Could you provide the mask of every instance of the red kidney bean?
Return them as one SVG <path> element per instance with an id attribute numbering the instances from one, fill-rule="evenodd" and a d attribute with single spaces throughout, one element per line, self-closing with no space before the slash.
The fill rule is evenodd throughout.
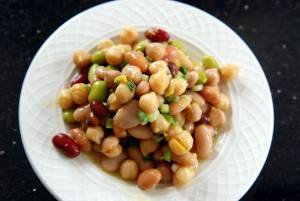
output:
<path id="1" fill-rule="evenodd" d="M 104 120 L 102 118 L 98 118 L 95 114 L 94 112 L 91 112 L 87 115 L 86 122 L 89 126 L 90 125 L 96 126 L 103 125 Z"/>
<path id="2" fill-rule="evenodd" d="M 81 70 L 80 73 L 76 73 L 72 78 L 70 83 L 71 85 L 72 86 L 77 83 L 88 83 L 88 68 L 85 68 Z"/>
<path id="3" fill-rule="evenodd" d="M 176 65 L 177 64 L 175 64 L 171 62 L 169 62 L 168 65 L 168 67 L 172 75 L 175 76 L 178 72 L 179 71 Z"/>
<path id="4" fill-rule="evenodd" d="M 146 30 L 144 34 L 146 38 L 147 38 L 153 42 L 161 42 L 168 41 L 170 37 L 168 33 L 164 30 L 159 28 L 151 28 L 147 30 Z"/>
<path id="5" fill-rule="evenodd" d="M 102 117 L 103 117 L 107 116 L 109 112 L 107 108 L 108 107 L 106 107 L 101 103 L 103 102 L 97 101 L 92 101 L 94 102 L 90 103 L 90 107 L 92 111 L 93 111 L 95 115 L 101 118 Z"/>
<path id="6" fill-rule="evenodd" d="M 52 142 L 56 148 L 61 149 L 68 157 L 73 158 L 79 155 L 80 153 L 80 147 L 72 138 L 65 134 L 61 133 L 58 134 L 57 134 L 52 138 Z"/>

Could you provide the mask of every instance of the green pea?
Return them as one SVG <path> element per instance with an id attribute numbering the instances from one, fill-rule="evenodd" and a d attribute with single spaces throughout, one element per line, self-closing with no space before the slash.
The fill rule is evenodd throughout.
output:
<path id="1" fill-rule="evenodd" d="M 101 101 L 101 102 L 105 100 L 107 95 L 108 91 L 106 84 L 104 81 L 100 80 L 101 81 L 97 81 L 92 85 L 90 93 L 88 98 L 89 100 L 89 102 L 91 102 L 95 100 Z"/>
<path id="2" fill-rule="evenodd" d="M 100 66 L 97 64 L 93 64 L 89 69 L 88 76 L 88 80 L 91 82 L 94 78 L 96 71 L 96 69 Z"/>
<path id="3" fill-rule="evenodd" d="M 200 70 L 199 72 L 198 70 L 198 78 L 199 76 L 198 81 L 197 83 L 200 84 L 205 84 L 207 81 L 207 77 L 205 73 L 205 72 Z"/>
<path id="4" fill-rule="evenodd" d="M 203 66 L 206 68 L 219 68 L 219 65 L 215 59 L 216 58 L 214 58 L 210 55 L 205 55 L 202 59 Z"/>
<path id="5" fill-rule="evenodd" d="M 74 110 L 64 110 L 62 114 L 63 116 L 63 120 L 67 123 L 73 123 L 75 121 L 73 117 L 73 114 Z"/>
<path id="6" fill-rule="evenodd" d="M 92 63 L 96 63 L 101 65 L 106 63 L 105 52 L 104 50 L 99 50 L 101 51 L 97 51 L 91 55 L 91 59 Z"/>
<path id="7" fill-rule="evenodd" d="M 105 127 L 109 129 L 113 128 L 112 127 L 112 121 L 114 121 L 110 118 L 107 118 L 106 120 Z"/>
<path id="8" fill-rule="evenodd" d="M 169 113 L 169 105 L 167 104 L 161 104 L 159 107 L 160 112 L 163 113 Z"/>
<path id="9" fill-rule="evenodd" d="M 149 43 L 149 41 L 147 40 L 143 40 L 138 43 L 137 44 L 134 49 L 134 50 L 139 51 L 145 52 L 143 51 L 145 51 L 147 46 Z"/>

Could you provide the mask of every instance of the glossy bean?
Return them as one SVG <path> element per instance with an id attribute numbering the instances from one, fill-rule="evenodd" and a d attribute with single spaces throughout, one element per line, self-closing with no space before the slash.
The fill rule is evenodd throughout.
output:
<path id="1" fill-rule="evenodd" d="M 123 162 L 122 163 L 120 167 L 120 176 L 124 179 L 129 180 L 133 180 L 137 178 L 139 170 L 138 169 L 137 163 L 133 160 L 128 159 Z"/>
<path id="2" fill-rule="evenodd" d="M 141 152 L 140 151 L 137 147 L 129 147 L 128 150 L 127 148 L 128 156 L 136 162 L 138 166 L 140 171 L 144 171 L 145 170 L 153 167 L 153 162 L 148 160 L 144 160 L 144 159 Z"/>
<path id="3" fill-rule="evenodd" d="M 205 70 L 205 75 L 206 73 L 207 80 L 206 84 L 209 85 L 215 85 L 219 84 L 220 80 L 220 76 L 217 68 L 213 68 Z"/>
<path id="4" fill-rule="evenodd" d="M 76 109 L 73 114 L 73 117 L 75 121 L 80 122 L 84 121 L 89 113 L 90 113 L 91 109 L 90 110 L 90 106 L 89 104 L 84 106 L 83 106 Z"/>
<path id="5" fill-rule="evenodd" d="M 115 86 L 114 80 L 117 76 L 121 75 L 121 72 L 117 70 L 106 70 L 104 74 L 104 80 L 108 88 L 115 88 L 116 84 Z"/>
<path id="6" fill-rule="evenodd" d="M 162 176 L 161 172 L 157 169 L 148 169 L 140 173 L 140 174 L 137 181 L 138 186 L 142 189 L 145 190 L 153 188 L 159 183 L 162 178 Z"/>
<path id="7" fill-rule="evenodd" d="M 146 156 L 151 153 L 157 150 L 159 146 L 159 144 L 152 139 L 147 139 L 149 140 L 141 140 L 139 146 L 141 151 L 144 157 L 145 156 Z"/>
<path id="8" fill-rule="evenodd" d="M 68 109 L 72 108 L 72 107 L 74 104 L 71 93 L 71 90 L 69 89 L 63 89 L 60 93 L 57 98 L 57 102 L 59 106 L 63 109 Z"/>
<path id="9" fill-rule="evenodd" d="M 180 96 L 178 101 L 176 102 L 172 102 L 170 105 L 170 113 L 173 115 L 177 114 L 184 110 L 191 102 L 192 99 L 191 96 L 187 95 L 184 95 Z"/>
<path id="10" fill-rule="evenodd" d="M 116 157 L 122 153 L 122 147 L 119 143 L 119 139 L 117 137 L 113 136 L 108 136 L 103 139 L 101 146 L 101 152 L 106 156 L 110 158 L 112 158 Z"/>
<path id="11" fill-rule="evenodd" d="M 173 184 L 177 187 L 181 187 L 187 184 L 195 175 L 196 171 L 194 167 L 188 167 L 180 166 L 176 171 L 173 177 Z"/>
<path id="12" fill-rule="evenodd" d="M 161 59 L 165 54 L 165 46 L 163 44 L 159 43 L 149 43 L 151 44 L 147 45 L 146 50 L 146 55 L 150 57 L 152 60 L 157 61 Z"/>
<path id="13" fill-rule="evenodd" d="M 131 80 L 136 84 L 137 84 L 141 81 L 142 77 L 142 73 L 140 69 L 136 66 L 132 65 L 129 65 L 125 66 L 122 70 L 122 74 L 126 76 L 127 79 Z"/>
<path id="14" fill-rule="evenodd" d="M 121 43 L 128 44 L 132 44 L 136 42 L 138 38 L 138 33 L 135 27 L 129 26 L 127 26 L 123 28 L 120 34 L 120 39 Z"/>
<path id="15" fill-rule="evenodd" d="M 86 137 L 91 141 L 92 141 L 97 144 L 101 144 L 102 139 L 104 136 L 104 131 L 102 127 L 98 126 L 94 127 L 88 127 L 86 131 Z"/>
<path id="16" fill-rule="evenodd" d="M 191 122 L 196 122 L 200 120 L 201 119 L 202 111 L 198 103 L 194 102 L 192 102 L 184 111 L 185 116 L 188 121 Z"/>
<path id="17" fill-rule="evenodd" d="M 222 80 L 226 81 L 230 81 L 232 80 L 238 75 L 239 71 L 239 67 L 237 65 L 233 64 L 227 64 L 225 65 L 221 68 L 220 69 L 221 76 Z"/>
<path id="18" fill-rule="evenodd" d="M 138 101 L 134 99 L 128 103 L 121 107 L 117 112 L 113 118 L 113 120 L 115 124 L 117 127 L 127 129 L 135 127 L 139 125 L 140 121 L 138 117 L 138 112 L 139 110 Z"/>
<path id="19" fill-rule="evenodd" d="M 91 143 L 86 136 L 86 133 L 82 130 L 78 128 L 73 128 L 75 129 L 71 129 L 70 132 L 71 137 L 75 140 L 74 141 L 80 145 L 80 148 L 81 150 L 86 152 L 90 152 L 92 148 L 92 144 Z"/>
<path id="20" fill-rule="evenodd" d="M 123 83 L 120 83 L 117 87 L 115 91 L 115 95 L 118 103 L 123 104 L 127 103 L 128 102 L 134 97 L 135 91 L 136 90 L 133 90 L 129 89 L 128 85 Z"/>
<path id="21" fill-rule="evenodd" d="M 220 91 L 218 86 L 204 86 L 202 90 L 200 91 L 200 95 L 209 103 L 213 105 L 217 105 L 219 103 L 220 99 Z"/>
<path id="22" fill-rule="evenodd" d="M 82 83 L 78 83 L 78 84 L 73 85 L 70 90 L 71 90 L 71 93 L 72 99 L 75 103 L 79 105 L 83 105 L 87 103 L 88 101 L 88 97 L 89 93 L 88 90 L 87 85 L 86 85 Z"/>
<path id="23" fill-rule="evenodd" d="M 107 101 L 109 110 L 115 112 L 122 106 L 118 101 L 116 96 L 115 93 L 111 93 L 108 97 Z"/>
<path id="24" fill-rule="evenodd" d="M 195 136 L 196 150 L 197 156 L 201 158 L 207 158 L 212 151 L 213 143 L 212 135 L 213 137 L 214 132 L 213 128 L 210 126 L 202 124 L 202 125 L 197 126 L 195 129 L 194 138 Z"/>
<path id="25" fill-rule="evenodd" d="M 166 89 L 167 89 L 170 82 L 170 76 L 167 75 L 166 72 L 162 71 L 160 71 L 156 73 L 151 75 L 149 79 L 149 83 L 152 90 L 158 94 L 162 95 L 164 94 Z"/>
<path id="26" fill-rule="evenodd" d="M 154 92 L 150 92 L 141 96 L 139 100 L 139 106 L 142 110 L 148 114 L 151 114 L 158 110 L 159 104 L 156 94 Z"/>
<path id="27" fill-rule="evenodd" d="M 139 125 L 140 126 L 137 126 L 133 128 L 128 129 L 129 134 L 134 137 L 138 139 L 145 140 L 150 139 L 152 138 L 154 134 L 152 130 L 148 127 L 147 126 L 143 126 Z"/>
<path id="28" fill-rule="evenodd" d="M 114 172 L 118 170 L 121 164 L 127 157 L 127 156 L 126 152 L 122 152 L 121 154 L 116 157 L 112 158 L 109 158 L 105 156 L 104 155 L 101 161 L 101 167 L 106 171 L 110 172 Z"/>
<path id="29" fill-rule="evenodd" d="M 159 181 L 162 183 L 170 183 L 168 182 L 172 181 L 173 175 L 173 173 L 171 169 L 171 165 L 165 162 L 162 162 L 158 164 L 157 169 L 161 172 L 162 176 L 161 180 Z"/>
<path id="30" fill-rule="evenodd" d="M 145 73 L 147 71 L 149 63 L 147 59 L 145 58 L 143 53 L 136 51 L 130 51 L 125 54 L 125 60 L 126 60 L 128 64 L 138 67 L 141 71 L 141 72 Z"/>
<path id="31" fill-rule="evenodd" d="M 73 62 L 77 68 L 82 69 L 82 68 L 86 68 L 91 62 L 91 57 L 89 53 L 83 50 L 78 50 L 73 53 Z"/>
<path id="32" fill-rule="evenodd" d="M 224 112 L 220 109 L 213 107 L 212 107 L 209 113 L 210 124 L 214 127 L 221 127 L 225 125 L 226 121 L 226 117 Z"/>
<path id="33" fill-rule="evenodd" d="M 148 93 L 150 90 L 150 85 L 148 81 L 141 81 L 137 86 L 135 91 L 135 95 L 140 97 L 141 96 L 144 94 Z"/>
<path id="34" fill-rule="evenodd" d="M 197 154 L 195 153 L 188 152 L 182 155 L 178 155 L 174 153 L 172 153 L 172 160 L 179 164 L 183 166 L 188 166 L 197 167 L 198 165 L 198 163 Z"/>
<path id="35" fill-rule="evenodd" d="M 58 133 L 60 134 L 56 134 L 52 139 L 52 144 L 53 142 L 54 146 L 63 151 L 64 154 L 71 158 L 73 158 L 79 155 L 80 153 L 80 146 L 71 138 L 67 135 L 62 133 Z"/>

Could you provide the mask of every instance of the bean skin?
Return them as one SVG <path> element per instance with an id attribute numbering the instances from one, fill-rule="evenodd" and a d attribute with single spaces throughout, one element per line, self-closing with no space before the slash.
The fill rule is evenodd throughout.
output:
<path id="1" fill-rule="evenodd" d="M 140 188 L 144 190 L 150 189 L 155 187 L 160 181 L 162 179 L 162 175 L 160 171 L 157 169 L 148 169 L 144 171 L 139 175 L 137 183 Z"/>
<path id="2" fill-rule="evenodd" d="M 60 134 L 56 134 L 52 139 L 52 143 L 59 149 L 62 150 L 65 155 L 71 158 L 78 157 L 76 156 L 80 155 L 80 147 L 72 138 L 65 134 L 61 133 L 58 133 Z"/>
<path id="3" fill-rule="evenodd" d="M 196 127 L 194 135 L 196 144 L 196 152 L 198 157 L 201 158 L 207 158 L 212 151 L 213 143 L 212 135 L 213 137 L 214 132 L 213 128 L 210 126 L 202 124 Z"/>

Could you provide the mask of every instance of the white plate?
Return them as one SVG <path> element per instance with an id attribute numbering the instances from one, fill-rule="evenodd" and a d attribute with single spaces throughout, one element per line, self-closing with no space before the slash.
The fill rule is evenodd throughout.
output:
<path id="1" fill-rule="evenodd" d="M 112 2 L 100 5 L 86 11 L 74 17 L 56 30 L 42 46 L 31 63 L 23 84 L 20 100 L 19 111 L 19 118 L 21 134 L 24 147 L 29 160 L 34 170 L 47 189 L 59 200 L 85 201 L 89 200 L 124 201 L 142 200 L 146 201 L 157 200 L 165 201 L 186 200 L 228 201 L 240 199 L 256 179 L 264 164 L 271 144 L 273 129 L 273 107 L 270 90 L 262 69 L 254 55 L 244 42 L 230 29 L 221 22 L 203 11 L 178 2 L 159 0 L 126 0 Z M 68 160 L 53 147 L 51 139 L 54 133 L 67 130 L 61 118 L 59 109 L 55 104 L 55 97 L 72 73 L 71 60 L 72 53 L 75 49 L 84 48 L 88 50 L 97 41 L 103 38 L 113 36 L 123 25 L 135 25 L 140 29 L 151 26 L 159 26 L 171 31 L 176 36 L 183 39 L 189 49 L 200 48 L 205 53 L 216 55 L 222 63 L 233 62 L 241 65 L 241 70 L 237 79 L 227 88 L 233 105 L 232 110 L 231 129 L 223 136 L 222 145 L 215 156 L 207 162 L 188 186 L 182 189 L 176 189 L 172 187 L 164 188 L 148 192 L 142 191 L 132 184 L 127 183 L 102 171 L 83 155 L 75 159 Z M 201 56 L 200 50 L 195 56 Z"/>

